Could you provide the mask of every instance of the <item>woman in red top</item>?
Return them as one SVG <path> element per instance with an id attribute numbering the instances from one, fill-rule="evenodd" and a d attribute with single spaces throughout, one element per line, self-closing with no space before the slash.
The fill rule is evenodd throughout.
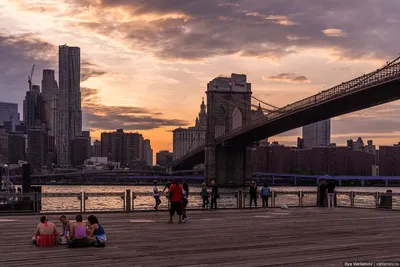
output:
<path id="1" fill-rule="evenodd" d="M 40 219 L 40 222 L 37 227 L 33 240 L 33 244 L 35 244 L 40 247 L 54 246 L 56 242 L 56 238 L 60 237 L 58 232 L 57 232 L 55 224 L 52 223 L 47 220 L 46 216 L 42 216 Z"/>
<path id="2" fill-rule="evenodd" d="M 179 223 L 182 223 L 181 215 L 182 213 L 182 204 L 183 196 L 182 198 L 183 193 L 183 189 L 181 185 L 180 186 L 176 180 L 175 180 L 171 186 L 169 190 L 171 199 L 170 218 L 171 219 L 167 222 L 172 224 L 172 218 L 176 211 L 177 215 L 178 213 L 179 219 Z"/>

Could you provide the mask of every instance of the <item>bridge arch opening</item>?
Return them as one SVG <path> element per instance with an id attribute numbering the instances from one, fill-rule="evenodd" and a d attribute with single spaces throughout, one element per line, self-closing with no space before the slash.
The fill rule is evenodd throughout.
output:
<path id="1" fill-rule="evenodd" d="M 237 107 L 233 110 L 232 115 L 232 130 L 242 126 L 243 124 L 243 116 L 241 110 Z"/>

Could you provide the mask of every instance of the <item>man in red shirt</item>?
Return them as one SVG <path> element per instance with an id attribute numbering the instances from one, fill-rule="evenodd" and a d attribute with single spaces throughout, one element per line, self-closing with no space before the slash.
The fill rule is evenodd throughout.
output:
<path id="1" fill-rule="evenodd" d="M 178 184 L 178 183 L 175 179 L 169 189 L 171 199 L 170 218 L 169 223 L 172 223 L 172 218 L 176 211 L 177 215 L 178 213 L 179 219 L 179 223 L 182 223 L 181 217 L 182 211 L 183 191 L 183 190 L 182 186 Z"/>

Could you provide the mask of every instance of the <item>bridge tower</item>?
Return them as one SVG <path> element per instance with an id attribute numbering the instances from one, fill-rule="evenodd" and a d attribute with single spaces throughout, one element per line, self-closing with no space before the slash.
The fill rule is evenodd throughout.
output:
<path id="1" fill-rule="evenodd" d="M 246 75 L 240 74 L 232 74 L 231 77 L 218 77 L 207 84 L 207 127 L 205 147 L 205 178 L 207 182 L 215 178 L 219 184 L 230 185 L 244 185 L 246 181 L 251 180 L 253 167 L 252 163 L 255 150 L 254 146 L 246 146 L 242 144 L 224 145 L 217 145 L 215 140 L 222 135 L 241 126 L 248 124 L 251 119 L 251 84 L 246 82 Z"/>

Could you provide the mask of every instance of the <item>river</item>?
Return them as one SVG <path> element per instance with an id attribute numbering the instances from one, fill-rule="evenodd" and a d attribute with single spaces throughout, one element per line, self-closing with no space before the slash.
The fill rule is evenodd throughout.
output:
<path id="1" fill-rule="evenodd" d="M 134 201 L 134 210 L 151 210 L 154 206 L 154 199 L 152 196 L 152 186 L 90 186 L 86 185 L 80 186 L 69 186 L 47 185 L 42 187 L 42 193 L 78 193 L 82 192 L 89 193 L 122 193 L 129 189 L 138 195 Z M 76 197 L 46 197 L 42 199 L 42 211 L 71 212 L 80 211 L 80 200 Z M 102 196 L 88 197 L 85 203 L 86 211 L 94 211 L 123 210 L 124 200 L 119 196 Z M 383 193 L 390 188 L 395 193 L 400 193 L 400 187 L 337 187 L 337 191 L 342 192 L 365 192 L 370 193 L 379 192 Z M 218 202 L 219 207 L 232 208 L 236 207 L 237 201 L 235 197 L 236 190 L 230 189 L 220 188 L 221 196 Z M 191 186 L 190 191 L 188 208 L 200 208 L 202 203 L 200 196 L 200 187 Z M 356 194 L 355 201 L 355 206 L 364 207 L 375 207 L 375 199 L 373 195 L 366 195 Z M 298 205 L 299 201 L 299 197 L 294 194 L 289 195 L 285 194 L 278 195 L 276 198 L 276 205 L 286 204 L 289 205 Z M 316 191 L 316 187 L 308 187 L 292 186 L 276 187 L 272 186 L 270 190 L 279 192 L 302 191 Z M 315 205 L 316 201 L 316 194 L 306 194 L 303 198 L 303 205 Z M 337 200 L 339 205 L 349 206 L 350 200 L 348 194 L 338 194 Z M 400 208 L 400 198 L 393 196 L 393 208 Z M 162 202 L 160 209 L 167 209 L 167 200 L 165 196 L 161 197 Z M 159 186 L 159 190 L 163 190 L 163 186 Z M 246 198 L 246 206 L 248 206 L 248 198 Z M 261 200 L 259 199 L 259 205 L 261 205 Z"/>

